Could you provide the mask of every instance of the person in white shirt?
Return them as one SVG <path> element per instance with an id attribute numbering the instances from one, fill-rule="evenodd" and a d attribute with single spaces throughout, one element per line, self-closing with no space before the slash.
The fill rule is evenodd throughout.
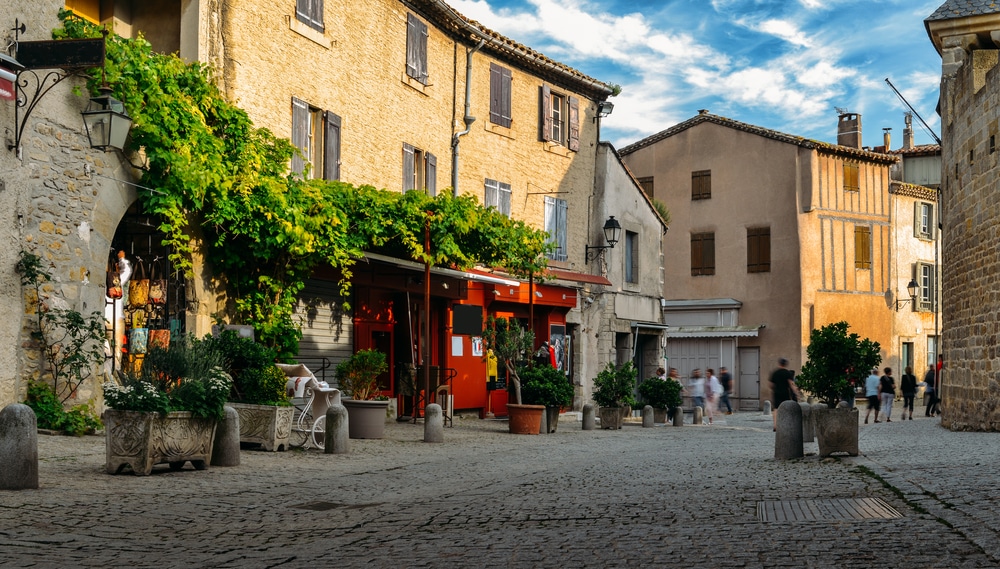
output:
<path id="1" fill-rule="evenodd" d="M 705 384 L 705 413 L 709 424 L 713 424 L 714 413 L 723 390 L 721 383 L 715 375 L 713 369 L 707 369 L 707 378 Z"/>
<path id="2" fill-rule="evenodd" d="M 880 404 L 879 397 L 879 390 L 880 378 L 877 368 L 873 368 L 865 383 L 866 391 L 866 396 L 868 403 L 867 410 L 864 423 L 867 424 L 872 410 L 874 409 L 875 413 L 875 423 L 879 423 L 879 408 Z"/>
<path id="3" fill-rule="evenodd" d="M 692 399 L 693 407 L 701 407 L 704 409 L 705 404 L 706 382 L 699 368 L 695 368 L 691 373 L 691 377 L 688 384 L 688 391 Z"/>

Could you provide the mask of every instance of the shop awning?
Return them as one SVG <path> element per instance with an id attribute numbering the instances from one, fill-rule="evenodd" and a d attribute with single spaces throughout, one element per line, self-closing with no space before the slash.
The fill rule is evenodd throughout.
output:
<path id="1" fill-rule="evenodd" d="M 761 325 L 745 326 L 672 326 L 667 330 L 666 335 L 669 338 L 720 338 L 743 337 L 757 337 L 760 329 L 766 326 L 762 324 Z"/>
<path id="2" fill-rule="evenodd" d="M 511 287 L 520 287 L 521 281 L 502 278 L 479 271 L 462 271 L 439 267 L 432 266 L 429 271 L 433 274 L 497 285 L 501 285 Z M 421 263 L 367 252 L 364 255 L 367 260 L 381 262 L 403 268 L 419 271 L 423 271 L 425 266 Z"/>
<path id="3" fill-rule="evenodd" d="M 630 328 L 643 328 L 655 330 L 665 331 L 670 328 L 668 325 L 659 323 L 645 322 L 634 321 L 630 323 Z"/>

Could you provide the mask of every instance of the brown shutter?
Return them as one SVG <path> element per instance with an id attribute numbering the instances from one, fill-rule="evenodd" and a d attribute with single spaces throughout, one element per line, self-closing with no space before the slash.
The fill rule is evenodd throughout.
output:
<path id="1" fill-rule="evenodd" d="M 579 123 L 579 99 L 570 95 L 568 99 L 569 103 L 569 129 L 568 148 L 573 151 L 579 151 L 580 128 Z"/>
<path id="2" fill-rule="evenodd" d="M 705 235 L 703 247 L 703 274 L 708 275 L 715 275 L 715 258 L 714 233 L 710 233 Z"/>
<path id="3" fill-rule="evenodd" d="M 700 234 L 693 234 L 691 237 L 691 275 L 696 276 L 701 275 L 702 261 L 702 240 Z"/>
<path id="4" fill-rule="evenodd" d="M 323 165 L 324 169 L 323 176 L 326 180 L 340 180 L 340 164 L 341 118 L 337 115 L 331 112 L 327 111 L 324 117 L 325 128 L 324 139 L 324 161 Z"/>
<path id="5" fill-rule="evenodd" d="M 551 140 L 552 124 L 551 93 L 549 86 L 540 86 L 540 141 L 547 141 Z"/>

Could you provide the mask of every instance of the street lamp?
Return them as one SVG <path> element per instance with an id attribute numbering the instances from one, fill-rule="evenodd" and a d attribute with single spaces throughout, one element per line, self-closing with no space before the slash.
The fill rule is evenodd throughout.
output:
<path id="1" fill-rule="evenodd" d="M 596 259 L 598 252 L 614 247 L 620 239 L 622 229 L 620 224 L 613 216 L 609 216 L 609 218 L 605 223 L 603 229 L 608 245 L 595 246 L 585 245 L 585 264 L 588 264 L 591 259 Z M 591 257 L 591 249 L 596 251 L 593 257 Z"/>
<path id="2" fill-rule="evenodd" d="M 908 303 L 911 303 L 911 307 L 915 305 L 915 299 L 917 291 L 919 287 L 918 283 L 913 279 L 911 279 L 906 287 L 910 298 L 906 300 L 901 301 L 897 299 L 895 301 L 895 311 L 899 311 L 904 306 Z"/>
<path id="3" fill-rule="evenodd" d="M 110 88 L 106 84 L 99 89 L 101 95 L 91 98 L 86 110 L 82 113 L 91 148 L 105 150 L 112 148 L 123 150 L 132 122 L 125 110 L 123 103 L 112 97 Z"/>

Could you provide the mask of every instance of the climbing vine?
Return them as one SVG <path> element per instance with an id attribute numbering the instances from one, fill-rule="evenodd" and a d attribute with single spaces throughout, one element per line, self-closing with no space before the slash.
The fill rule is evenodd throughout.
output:
<path id="1" fill-rule="evenodd" d="M 130 142 L 133 159 L 141 159 L 142 185 L 156 190 L 140 192 L 140 209 L 158 220 L 174 266 L 192 276 L 194 249 L 203 249 L 210 271 L 224 282 L 233 304 L 231 319 L 255 326 L 259 339 L 285 357 L 295 355 L 301 334 L 292 320 L 293 309 L 306 280 L 319 265 L 341 269 L 341 293 L 349 292 L 352 265 L 367 251 L 462 269 L 478 264 L 505 269 L 518 277 L 543 273 L 549 249 L 547 234 L 478 204 L 473 196 L 450 197 L 446 192 L 434 198 L 420 192 L 401 193 L 338 182 L 299 179 L 290 175 L 287 166 L 296 150 L 289 141 L 253 125 L 247 113 L 226 100 L 212 80 L 211 69 L 202 64 L 185 62 L 176 55 L 156 53 L 144 38 L 129 39 L 110 34 L 107 40 L 105 77 L 133 120 Z M 65 11 L 59 12 L 64 26 L 53 33 L 56 38 L 100 37 L 100 28 Z M 430 255 L 424 254 L 424 228 L 429 219 L 432 247 Z M 87 87 L 94 93 L 101 83 L 100 70 L 93 70 Z"/>

